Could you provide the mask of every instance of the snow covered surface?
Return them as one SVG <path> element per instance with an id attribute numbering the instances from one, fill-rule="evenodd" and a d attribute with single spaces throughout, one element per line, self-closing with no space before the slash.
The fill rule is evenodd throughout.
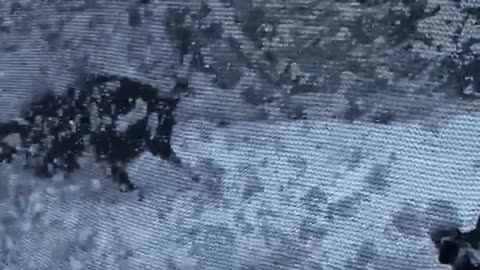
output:
<path id="1" fill-rule="evenodd" d="M 192 182 L 188 171 L 145 154 L 129 166 L 130 177 L 141 189 L 141 194 L 119 194 L 118 187 L 103 177 L 102 168 L 88 157 L 83 162 L 85 169 L 68 179 L 58 176 L 51 181 L 34 179 L 16 163 L 0 166 L 0 268 L 7 269 L 265 269 L 375 269 L 438 269 L 427 231 L 437 224 L 454 222 L 470 229 L 478 215 L 480 187 L 477 179 L 480 168 L 478 98 L 480 78 L 475 72 L 478 68 L 478 15 L 473 14 L 480 1 L 429 0 L 425 1 L 243 0 L 39 1 L 0 1 L 0 122 L 17 117 L 22 104 L 49 88 L 59 93 L 87 72 L 98 71 L 135 78 L 153 85 L 165 94 L 183 77 L 190 84 L 179 104 L 173 146 L 186 167 L 201 175 L 199 182 Z M 216 127 L 223 120 L 227 127 Z"/>
<path id="2" fill-rule="evenodd" d="M 470 229 L 478 215 L 480 143 L 477 139 L 480 134 L 479 115 L 458 115 L 433 132 L 415 124 L 402 124 L 387 126 L 314 121 L 263 123 L 239 122 L 229 127 L 217 128 L 207 122 L 199 121 L 184 122 L 177 126 L 173 144 L 177 154 L 201 176 L 199 183 L 194 183 L 183 173 L 169 164 L 145 154 L 129 167 L 132 180 L 144 190 L 141 202 L 136 194 L 121 194 L 105 179 L 94 172 L 78 174 L 71 179 L 57 179 L 55 184 L 47 183 L 15 170 L 15 165 L 1 167 L 2 179 L 2 224 L 1 228 L 2 258 L 6 269 L 142 269 L 438 269 L 433 248 L 429 240 L 428 231 L 435 224 L 454 222 Z"/>

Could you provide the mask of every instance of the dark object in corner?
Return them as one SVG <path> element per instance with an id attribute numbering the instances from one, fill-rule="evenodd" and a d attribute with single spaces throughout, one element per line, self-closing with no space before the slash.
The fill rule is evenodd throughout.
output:
<path id="1" fill-rule="evenodd" d="M 174 163 L 178 163 L 170 144 L 173 128 L 175 121 L 173 113 L 177 106 L 179 100 L 175 97 L 162 97 L 158 96 L 158 90 L 149 85 L 134 81 L 128 78 L 109 75 L 91 74 L 80 89 L 68 88 L 65 94 L 57 95 L 51 92 L 41 96 L 33 101 L 22 114 L 25 124 L 15 121 L 0 124 L 0 139 L 11 134 L 19 134 L 21 139 L 21 148 L 17 150 L 7 145 L 0 144 L 0 161 L 12 162 L 15 152 L 24 152 L 27 162 L 26 168 L 31 169 L 37 177 L 49 178 L 58 173 L 69 174 L 81 168 L 77 158 L 83 156 L 89 145 L 93 148 L 97 161 L 106 163 L 110 167 L 112 180 L 118 184 L 123 192 L 131 191 L 136 189 L 135 185 L 131 182 L 125 169 L 126 165 L 144 152 L 149 151 L 154 155 Z M 144 101 L 147 108 L 146 113 L 141 119 L 134 123 L 129 123 L 125 131 L 119 131 L 118 126 L 119 117 L 128 114 L 134 110 L 138 100 Z M 155 113 L 158 118 L 158 124 L 152 131 L 148 124 L 148 117 Z M 95 106 L 97 110 L 97 115 L 92 113 Z"/>
<path id="2" fill-rule="evenodd" d="M 431 239 L 438 251 L 438 259 L 439 263 L 451 266 L 453 270 L 480 270 L 480 252 L 479 248 L 480 240 L 480 218 L 477 222 L 476 226 L 473 230 L 463 233 L 457 228 L 453 227 L 437 229 L 431 233 Z"/>

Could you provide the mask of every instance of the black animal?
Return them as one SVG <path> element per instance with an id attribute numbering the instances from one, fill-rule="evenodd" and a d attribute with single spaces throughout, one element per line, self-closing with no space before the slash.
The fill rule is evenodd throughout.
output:
<path id="1" fill-rule="evenodd" d="M 77 159 L 82 156 L 89 147 L 93 148 L 97 161 L 109 164 L 112 179 L 120 185 L 123 192 L 131 191 L 136 189 L 135 185 L 131 183 L 124 166 L 145 151 L 149 151 L 160 158 L 178 164 L 179 160 L 174 154 L 170 144 L 173 128 L 175 124 L 174 114 L 179 98 L 174 96 L 168 97 L 160 97 L 157 90 L 151 86 L 137 82 L 127 78 L 108 75 L 91 74 L 79 89 L 70 88 L 62 95 L 47 93 L 32 101 L 30 105 L 23 111 L 21 121 L 14 120 L 4 123 L 0 123 L 0 141 L 5 137 L 11 134 L 19 134 L 22 146 L 18 149 L 0 142 L 0 162 L 11 162 L 17 154 L 25 154 L 26 168 L 31 169 L 37 177 L 48 178 L 58 173 L 69 174 L 81 168 Z M 141 119 L 127 127 L 125 131 L 118 131 L 118 118 L 129 113 L 135 109 L 135 105 L 138 99 L 142 100 L 147 106 L 147 112 Z M 154 113 L 158 118 L 158 124 L 153 131 L 148 124 L 148 118 Z M 93 107 L 97 108 L 97 115 L 92 115 Z M 92 121 L 100 119 L 108 119 L 108 121 Z M 97 127 L 93 122 L 101 122 Z M 115 88 L 110 86 L 116 84 Z"/>
<path id="2" fill-rule="evenodd" d="M 452 226 L 450 227 L 434 230 L 431 235 L 431 239 L 438 251 L 438 260 L 441 264 L 450 265 L 453 270 L 480 270 L 480 217 L 474 229 L 465 233 L 460 231 L 458 228 Z"/>

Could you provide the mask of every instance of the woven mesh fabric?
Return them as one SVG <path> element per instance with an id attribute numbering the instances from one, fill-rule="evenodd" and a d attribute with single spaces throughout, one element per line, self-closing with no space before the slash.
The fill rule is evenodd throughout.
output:
<path id="1" fill-rule="evenodd" d="M 66 0 L 9 0 L 0 2 L 0 123 L 16 118 L 32 98 L 51 90 L 59 94 L 82 82 L 86 74 L 99 73 L 124 77 L 153 86 L 160 94 L 179 95 L 171 146 L 184 165 L 180 167 L 146 152 L 128 163 L 127 172 L 140 191 L 122 194 L 89 152 L 82 159 L 82 168 L 65 178 L 39 179 L 23 168 L 20 159 L 0 166 L 0 269 L 167 269 L 237 269 L 241 270 L 294 269 L 402 270 L 441 269 L 428 234 L 433 226 L 452 224 L 471 229 L 479 214 L 480 129 L 477 98 L 480 91 L 480 66 L 478 58 L 480 0 L 152 0 L 148 1 Z M 121 120 L 128 124 L 139 115 Z M 192 181 L 191 174 L 199 175 L 199 181 Z M 189 87 L 178 88 L 180 80 Z"/>

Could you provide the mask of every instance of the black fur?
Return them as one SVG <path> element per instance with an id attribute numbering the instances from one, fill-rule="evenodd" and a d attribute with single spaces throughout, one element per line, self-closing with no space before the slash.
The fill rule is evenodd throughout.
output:
<path id="1" fill-rule="evenodd" d="M 443 243 L 440 245 L 438 259 L 441 264 L 453 264 L 458 255 L 458 254 L 460 250 L 460 246 L 458 242 L 451 240 L 446 240 L 441 242 Z"/>
<path id="2" fill-rule="evenodd" d="M 175 124 L 174 113 L 179 100 L 175 97 L 158 97 L 158 90 L 149 85 L 143 84 L 126 78 L 109 75 L 100 75 L 92 74 L 79 89 L 69 88 L 63 96 L 48 93 L 34 100 L 21 114 L 26 124 L 16 121 L 10 121 L 6 123 L 0 123 L 0 139 L 14 133 L 20 134 L 23 152 L 27 160 L 27 168 L 31 168 L 37 177 L 49 178 L 59 172 L 69 174 L 80 168 L 78 158 L 82 156 L 89 145 L 93 148 L 97 161 L 107 163 L 111 170 L 113 180 L 119 184 L 123 191 L 130 191 L 136 188 L 130 181 L 124 166 L 145 151 L 149 151 L 154 155 L 165 160 L 170 160 L 174 154 L 170 144 L 173 128 Z M 125 115 L 134 110 L 137 99 L 143 100 L 147 105 L 147 113 L 143 118 L 129 126 L 126 131 L 122 132 L 117 131 L 117 121 L 120 116 Z M 0 144 L 0 161 L 11 162 L 15 153 L 21 149 L 15 149 L 4 144 Z M 94 104 L 98 108 L 97 118 L 107 117 L 111 119 L 110 123 L 104 123 L 97 127 L 92 125 L 91 109 Z M 154 130 L 150 130 L 148 123 L 148 117 L 155 112 L 158 116 L 158 125 Z M 109 81 L 120 85 L 113 90 L 107 87 Z M 176 155 L 174 162 L 178 163 Z M 35 151 L 28 151 L 33 147 Z"/>

